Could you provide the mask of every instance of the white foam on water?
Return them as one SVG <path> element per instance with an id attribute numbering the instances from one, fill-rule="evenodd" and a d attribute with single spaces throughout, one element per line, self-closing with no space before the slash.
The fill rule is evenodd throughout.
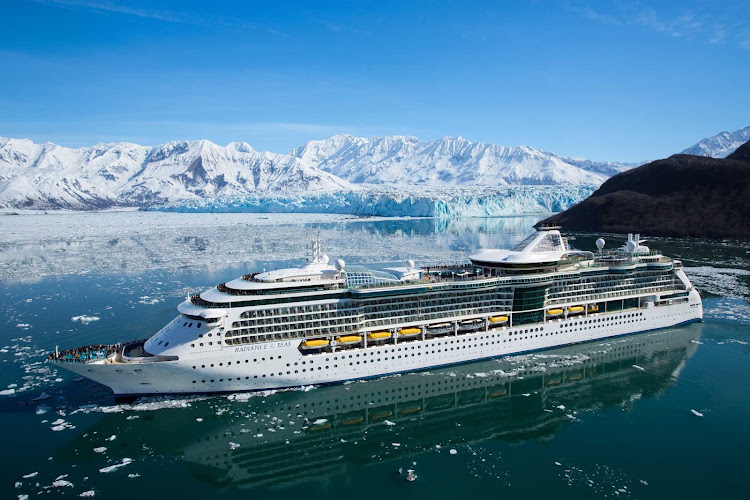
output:
<path id="1" fill-rule="evenodd" d="M 120 413 L 128 411 L 152 411 L 164 409 L 181 408 L 189 408 L 193 402 L 209 399 L 209 396 L 197 396 L 175 397 L 164 396 L 162 397 L 148 397 L 140 398 L 132 403 L 126 403 L 109 406 L 99 406 L 97 405 L 84 407 L 80 407 L 75 411 L 70 414 L 79 412 L 86 413 L 92 412 L 107 413 Z"/>

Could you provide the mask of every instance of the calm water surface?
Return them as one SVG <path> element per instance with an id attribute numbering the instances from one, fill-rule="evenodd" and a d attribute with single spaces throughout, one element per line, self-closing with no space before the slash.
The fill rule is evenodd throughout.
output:
<path id="1" fill-rule="evenodd" d="M 434 220 L 357 220 L 337 216 L 126 214 L 0 217 L 0 229 L 10 237 L 0 244 L 0 413 L 1 417 L 0 494 L 2 498 L 94 495 L 103 498 L 234 496 L 251 495 L 255 498 L 423 498 L 552 496 L 566 498 L 747 497 L 750 402 L 750 255 L 743 243 L 658 239 L 651 246 L 683 259 L 694 282 L 703 292 L 706 321 L 688 326 L 420 373 L 304 390 L 179 398 L 148 398 L 128 402 L 114 401 L 108 389 L 89 381 L 75 382 L 72 375 L 42 362 L 53 348 L 142 337 L 156 331 L 175 315 L 175 307 L 190 289 L 208 287 L 246 272 L 300 262 L 306 239 L 320 231 L 330 255 L 379 267 L 411 257 L 421 263 L 460 259 L 479 246 L 509 246 L 524 237 L 537 218 Z M 592 248 L 594 237 L 578 235 L 573 243 L 581 248 Z M 410 467 L 419 478 L 411 484 L 403 479 Z M 605 236 L 613 247 L 621 238 Z"/>

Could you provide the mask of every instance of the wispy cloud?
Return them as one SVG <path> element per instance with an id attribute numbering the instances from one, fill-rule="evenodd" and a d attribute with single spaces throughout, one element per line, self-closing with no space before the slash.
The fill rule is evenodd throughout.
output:
<path id="1" fill-rule="evenodd" d="M 158 9 L 136 8 L 114 2 L 90 0 L 31 0 L 36 3 L 74 10 L 85 10 L 103 14 L 111 13 L 161 21 L 163 22 L 185 24 L 200 26 L 209 26 L 216 25 L 267 32 L 279 36 L 287 36 L 285 33 L 262 24 L 247 21 L 240 18 L 230 17 L 197 15 L 187 12 Z"/>
<path id="2" fill-rule="evenodd" d="M 679 12 L 666 12 L 663 7 L 659 13 L 654 7 L 642 5 L 638 0 L 630 2 L 600 2 L 592 5 L 580 2 L 566 4 L 568 9 L 589 20 L 611 25 L 637 27 L 660 33 L 674 38 L 703 39 L 711 44 L 734 43 L 744 49 L 750 49 L 750 33 L 747 28 L 749 15 L 740 8 L 739 18 L 732 18 L 731 9 L 722 9 L 718 11 L 711 9 L 689 8 L 683 5 Z"/>

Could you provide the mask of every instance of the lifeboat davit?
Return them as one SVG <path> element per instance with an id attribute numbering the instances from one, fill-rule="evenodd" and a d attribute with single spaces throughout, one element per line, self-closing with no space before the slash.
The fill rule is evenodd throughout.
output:
<path id="1" fill-rule="evenodd" d="M 403 338 L 414 337 L 420 334 L 421 333 L 421 329 L 412 327 L 413 328 L 405 328 L 398 331 L 398 335 Z"/>
<path id="2" fill-rule="evenodd" d="M 475 319 L 471 320 L 462 321 L 459 325 L 459 331 L 474 331 L 478 330 L 482 328 L 484 323 L 482 319 Z"/>
<path id="3" fill-rule="evenodd" d="M 453 327 L 451 323 L 447 322 L 443 323 L 436 324 L 427 326 L 427 333 L 430 335 L 442 335 L 450 333 L 453 331 Z"/>
<path id="4" fill-rule="evenodd" d="M 599 310 L 599 309 L 598 305 L 594 304 L 590 304 L 589 306 L 588 304 L 588 311 L 589 313 L 598 312 Z"/>
<path id="5" fill-rule="evenodd" d="M 350 335 L 346 336 L 341 336 L 336 339 L 336 343 L 342 345 L 346 345 L 357 344 L 362 342 L 362 337 L 357 335 Z"/>
<path id="6" fill-rule="evenodd" d="M 552 318 L 561 316 L 564 312 L 563 309 L 557 308 L 559 309 L 551 309 L 547 310 L 546 314 L 548 318 Z"/>
<path id="7" fill-rule="evenodd" d="M 568 314 L 570 315 L 574 315 L 583 313 L 585 309 L 583 306 L 572 306 L 568 308 Z"/>
<path id="8" fill-rule="evenodd" d="M 305 350 L 314 349 L 319 349 L 327 346 L 331 343 L 325 339 L 311 339 L 301 343 L 300 347 Z"/>
<path id="9" fill-rule="evenodd" d="M 379 331 L 381 332 L 372 332 L 367 335 L 368 340 L 378 341 L 380 340 L 384 340 L 389 338 L 392 336 L 391 332 L 383 331 Z"/>

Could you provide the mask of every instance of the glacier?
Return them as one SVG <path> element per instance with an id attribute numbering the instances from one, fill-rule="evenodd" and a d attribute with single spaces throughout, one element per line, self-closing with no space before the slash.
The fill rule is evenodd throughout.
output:
<path id="1" fill-rule="evenodd" d="M 150 208 L 147 210 L 191 213 L 210 212 L 305 213 L 330 213 L 363 216 L 405 217 L 478 217 L 552 213 L 564 210 L 588 197 L 595 190 L 594 186 L 519 186 L 503 189 L 467 189 L 450 191 L 429 189 L 392 190 L 372 187 L 343 192 L 322 193 L 305 195 L 239 196 L 214 199 L 178 201 Z"/>

